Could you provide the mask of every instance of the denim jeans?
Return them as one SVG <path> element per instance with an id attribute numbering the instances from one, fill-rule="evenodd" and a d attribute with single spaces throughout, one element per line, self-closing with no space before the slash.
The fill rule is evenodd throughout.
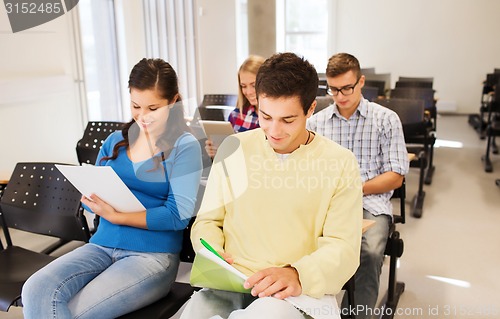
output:
<path id="1" fill-rule="evenodd" d="M 292 305 L 286 301 L 277 299 L 272 297 L 258 298 L 254 297 L 249 294 L 209 289 L 203 289 L 194 294 L 186 306 L 181 316 L 181 319 L 221 319 L 225 318 L 232 319 L 252 319 L 256 318 L 263 319 L 298 319 L 311 318 L 303 314 Z"/>
<path id="2" fill-rule="evenodd" d="M 369 313 L 376 313 L 374 310 L 378 297 L 381 270 L 383 265 L 384 253 L 389 231 L 390 224 L 393 222 L 390 216 L 383 214 L 376 216 L 363 209 L 363 218 L 376 221 L 374 225 L 364 233 L 362 237 L 360 261 L 360 265 L 355 274 L 355 290 L 354 295 L 357 308 L 362 311 L 356 314 L 356 319 L 366 319 L 371 317 Z M 345 295 L 342 302 L 342 308 L 347 307 L 347 301 Z"/>
<path id="3" fill-rule="evenodd" d="M 86 244 L 58 258 L 31 276 L 23 287 L 22 293 L 23 313 L 25 319 L 52 318 L 114 318 L 140 308 L 157 300 L 167 295 L 173 282 L 176 278 L 179 262 L 178 254 L 158 253 L 147 253 L 108 248 L 92 244 Z"/>

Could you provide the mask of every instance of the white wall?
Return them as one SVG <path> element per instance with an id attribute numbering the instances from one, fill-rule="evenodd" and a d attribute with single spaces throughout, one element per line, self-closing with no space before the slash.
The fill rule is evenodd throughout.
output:
<path id="1" fill-rule="evenodd" d="M 363 67 L 375 67 L 378 73 L 390 72 L 394 83 L 398 76 L 434 76 L 437 93 L 441 101 L 456 102 L 458 113 L 473 113 L 478 112 L 482 81 L 487 73 L 500 66 L 500 43 L 493 34 L 500 29 L 500 20 L 496 16 L 500 9 L 500 1 L 492 0 L 404 0 L 333 0 L 337 5 L 332 10 L 335 20 L 334 28 L 337 35 L 330 46 L 337 52 L 344 51 L 351 52 L 359 58 Z M 0 179 L 8 179 L 16 161 L 55 161 L 76 163 L 75 146 L 83 131 L 83 121 L 80 112 L 76 87 L 71 79 L 76 79 L 74 41 L 70 13 L 30 30 L 12 34 L 4 6 L 0 6 L 0 87 L 6 88 L 21 100 L 0 96 Z M 237 67 L 235 0 L 197 0 L 195 5 L 197 17 L 200 96 L 210 93 L 237 93 Z M 130 21 L 124 21 L 127 31 L 126 39 L 132 37 L 134 41 L 127 42 L 127 53 L 122 62 L 122 70 L 130 67 L 144 55 L 143 30 L 130 27 Z M 41 94 L 32 84 L 44 79 L 60 79 L 60 90 L 47 94 Z M 142 13 L 138 12 L 138 2 L 128 3 L 124 8 L 127 16 L 142 20 Z"/>
<path id="2" fill-rule="evenodd" d="M 500 1 L 490 0 L 411 0 L 337 0 L 337 12 L 336 21 L 337 35 L 335 42 L 337 52 L 348 52 L 357 56 L 363 67 L 375 67 L 378 73 L 391 73 L 392 87 L 399 76 L 434 77 L 434 87 L 441 102 L 455 102 L 459 113 L 478 113 L 482 85 L 487 73 L 492 73 L 495 67 L 500 67 L 500 44 L 495 35 L 500 29 L 500 20 L 498 16 L 500 9 Z"/>
<path id="3" fill-rule="evenodd" d="M 22 161 L 54 161 L 76 163 L 75 145 L 83 130 L 80 111 L 78 103 L 76 86 L 72 80 L 75 79 L 73 42 L 70 15 L 68 14 L 35 28 L 17 33 L 12 33 L 4 5 L 0 7 L 0 87 L 9 89 L 9 94 L 4 94 L 0 99 L 0 179 L 8 179 L 16 163 Z M 53 83 L 61 89 L 54 90 Z"/>
<path id="4" fill-rule="evenodd" d="M 196 5 L 198 15 L 197 22 L 198 37 L 197 37 L 200 74 L 200 83 L 201 96 L 204 94 L 237 94 L 238 87 L 237 76 L 238 67 L 237 62 L 236 38 L 237 32 L 235 12 L 235 0 L 197 0 Z"/>

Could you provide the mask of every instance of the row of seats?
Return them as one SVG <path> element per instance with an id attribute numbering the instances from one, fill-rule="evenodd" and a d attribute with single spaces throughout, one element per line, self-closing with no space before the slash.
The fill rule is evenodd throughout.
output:
<path id="1" fill-rule="evenodd" d="M 57 257 L 51 253 L 70 241 L 88 242 L 92 234 L 80 203 L 80 194 L 61 174 L 53 165 L 57 163 L 17 163 L 7 185 L 0 185 L 0 221 L 6 241 L 6 248 L 0 240 L 0 272 L 2 276 L 0 282 L 0 310 L 7 312 L 11 305 L 22 306 L 20 292 L 25 279 Z M 126 315 L 121 318 L 170 318 L 189 298 L 196 289 L 185 283 L 175 282 L 168 296 L 148 306 Z M 81 165 L 94 164 L 100 147 L 108 135 L 121 128 L 124 123 L 118 122 L 88 122 L 82 139 L 77 142 L 76 153 Z M 404 289 L 404 283 L 396 281 L 396 261 L 403 253 L 403 243 L 393 225 L 386 247 L 386 253 L 391 259 L 391 267 L 388 292 L 383 305 L 395 309 L 400 295 Z M 13 243 L 8 228 L 18 229 L 38 234 L 56 237 L 59 241 L 40 252 L 31 251 L 17 246 Z M 181 261 L 191 263 L 194 258 L 194 252 L 189 238 L 190 226 L 184 232 L 184 240 L 181 255 Z M 221 95 L 211 95 L 206 98 L 200 107 L 235 102 L 234 97 L 224 97 L 221 101 Z M 400 216 L 395 217 L 395 223 L 405 223 L 405 185 L 395 193 L 394 198 L 399 198 L 401 203 Z M 345 284 L 344 288 L 348 294 L 349 304 L 354 308 L 354 277 Z M 98 218 L 94 222 L 94 230 L 98 225 Z M 347 319 L 355 316 L 346 316 Z"/>
<path id="2" fill-rule="evenodd" d="M 469 123 L 477 132 L 481 140 L 482 139 L 487 139 L 486 151 L 482 158 L 485 172 L 493 172 L 493 167 L 491 159 L 491 153 L 495 154 L 499 153 L 497 144 L 496 143 L 496 136 L 500 136 L 500 69 L 496 67 L 492 73 L 488 73 L 484 82 L 483 85 L 479 110 L 479 114 L 471 114 L 469 117 Z"/>
<path id="3" fill-rule="evenodd" d="M 395 214 L 394 218 L 386 245 L 385 255 L 390 256 L 390 264 L 389 279 L 387 292 L 380 305 L 386 308 L 389 308 L 393 311 L 387 311 L 384 318 L 392 318 L 391 314 L 394 315 L 400 296 L 404 290 L 404 283 L 397 280 L 397 271 L 396 267 L 397 259 L 402 256 L 404 244 L 395 226 L 398 223 L 405 223 L 406 181 L 403 185 L 394 192 L 393 197 L 395 200 L 399 200 L 399 215 Z M 205 96 L 198 110 L 198 114 L 195 115 L 195 119 L 210 120 L 218 120 L 223 121 L 228 119 L 223 114 L 225 107 L 235 108 L 235 96 L 219 94 L 210 94 Z M 317 105 L 315 111 L 315 113 L 327 107 L 333 102 L 330 96 L 316 96 Z M 344 287 L 348 296 L 349 304 L 354 307 L 356 304 L 354 298 L 354 276 Z M 319 82 L 318 94 L 326 93 L 326 82 Z M 423 199 L 419 201 L 420 208 L 423 204 Z M 353 316 L 344 318 L 355 318 Z M 209 110 L 207 113 L 207 105 Z M 196 123 L 196 120 L 192 122 Z"/>

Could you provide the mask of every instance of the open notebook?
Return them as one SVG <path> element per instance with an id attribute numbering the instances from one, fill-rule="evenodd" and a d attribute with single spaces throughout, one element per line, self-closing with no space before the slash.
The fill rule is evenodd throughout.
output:
<path id="1" fill-rule="evenodd" d="M 244 288 L 243 284 L 248 277 L 206 248 L 202 248 L 196 254 L 191 271 L 190 282 L 192 286 L 245 293 L 250 293 L 250 290 Z M 298 309 L 316 319 L 340 319 L 340 311 L 334 295 L 327 295 L 320 299 L 313 298 L 306 295 L 301 295 L 296 297 L 289 297 L 285 299 L 292 304 Z"/>

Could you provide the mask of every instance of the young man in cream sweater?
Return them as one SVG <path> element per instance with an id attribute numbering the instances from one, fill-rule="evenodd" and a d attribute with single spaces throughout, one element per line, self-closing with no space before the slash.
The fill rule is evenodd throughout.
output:
<path id="1" fill-rule="evenodd" d="M 316 298 L 338 293 L 344 284 L 355 272 L 359 263 L 362 215 L 362 192 L 358 163 L 351 152 L 332 141 L 306 129 L 306 120 L 313 114 L 318 81 L 317 73 L 310 63 L 292 53 L 273 54 L 260 68 L 256 80 L 256 90 L 258 98 L 260 128 L 228 137 L 221 145 L 215 157 L 200 210 L 192 229 L 191 239 L 196 251 L 201 248 L 200 238 L 206 239 L 231 264 L 249 277 L 243 287 L 251 289 L 249 294 L 209 289 L 204 289 L 193 295 L 181 317 L 186 319 L 207 318 L 306 318 L 303 313 L 283 299 L 303 294 Z"/>

